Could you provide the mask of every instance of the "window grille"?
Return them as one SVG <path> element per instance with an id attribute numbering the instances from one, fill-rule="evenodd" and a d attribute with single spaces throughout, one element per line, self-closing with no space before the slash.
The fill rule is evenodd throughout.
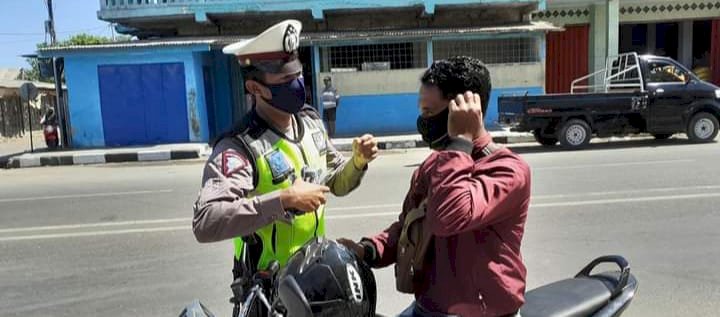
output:
<path id="1" fill-rule="evenodd" d="M 427 66 L 427 52 L 426 43 L 422 42 L 416 42 L 414 43 L 391 43 L 360 45 L 329 47 L 321 49 L 321 71 L 325 72 L 334 71 L 345 71 L 349 70 L 362 71 L 400 69 L 423 68 Z"/>
<path id="2" fill-rule="evenodd" d="M 539 62 L 539 47 L 536 38 L 510 38 L 507 39 L 467 40 L 447 41 L 433 41 L 433 57 L 435 60 L 442 59 L 446 59 L 453 56 L 464 55 L 477 58 L 487 64 L 522 63 L 535 62 Z"/>

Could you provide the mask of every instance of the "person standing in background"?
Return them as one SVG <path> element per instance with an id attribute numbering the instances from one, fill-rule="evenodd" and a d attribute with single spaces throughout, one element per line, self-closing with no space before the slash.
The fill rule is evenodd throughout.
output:
<path id="1" fill-rule="evenodd" d="M 324 109 L 324 120 L 326 124 L 328 133 L 331 138 L 335 136 L 335 132 L 336 112 L 339 105 L 340 96 L 336 88 L 333 87 L 331 77 L 327 76 L 324 80 L 325 87 L 322 94 L 322 101 Z"/>

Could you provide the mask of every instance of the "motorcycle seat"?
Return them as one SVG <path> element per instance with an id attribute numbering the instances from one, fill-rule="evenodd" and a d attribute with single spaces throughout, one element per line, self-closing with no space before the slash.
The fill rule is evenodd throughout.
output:
<path id="1" fill-rule="evenodd" d="M 521 309 L 521 316 L 526 317 L 570 317 L 591 316 L 609 303 L 613 298 L 613 292 L 616 288 L 620 280 L 620 271 L 567 279 L 545 285 L 527 292 L 525 296 L 526 303 Z M 634 276 L 630 275 L 624 290 L 635 290 L 637 283 Z"/>

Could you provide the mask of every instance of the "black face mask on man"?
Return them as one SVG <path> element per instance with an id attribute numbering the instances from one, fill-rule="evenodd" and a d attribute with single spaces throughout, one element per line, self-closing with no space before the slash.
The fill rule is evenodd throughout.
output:
<path id="1" fill-rule="evenodd" d="M 447 106 L 444 110 L 437 114 L 429 117 L 425 117 L 419 116 L 417 120 L 417 131 L 421 134 L 423 141 L 427 142 L 431 149 L 440 149 L 445 147 L 449 141 L 448 132 L 448 123 L 449 109 Z"/>
<path id="2" fill-rule="evenodd" d="M 290 114 L 294 114 L 299 112 L 305 104 L 306 94 L 304 81 L 303 77 L 299 77 L 286 83 L 273 85 L 265 84 L 266 87 L 271 91 L 272 99 L 270 100 L 263 98 L 263 100 L 275 108 Z"/>

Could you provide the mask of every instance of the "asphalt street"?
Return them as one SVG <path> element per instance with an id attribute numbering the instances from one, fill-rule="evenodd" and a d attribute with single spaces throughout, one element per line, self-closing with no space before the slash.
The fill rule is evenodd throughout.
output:
<path id="1" fill-rule="evenodd" d="M 175 316 L 194 299 L 200 299 L 219 316 L 228 316 L 232 308 L 228 305 L 232 246 L 230 242 L 203 244 L 196 242 L 190 228 L 191 207 L 200 185 L 201 160 L 170 163 L 133 164 L 0 170 L 0 316 Z M 714 316 L 720 309 L 720 247 L 720 144 L 689 145 L 682 140 L 634 141 L 593 145 L 589 150 L 568 152 L 532 146 L 513 146 L 530 164 L 533 172 L 533 197 L 523 247 L 530 288 L 574 275 L 592 258 L 607 254 L 623 254 L 629 261 L 641 287 L 626 316 Z M 328 214 L 328 236 L 357 238 L 383 230 L 397 215 L 413 169 L 429 153 L 425 149 L 384 153 L 371 167 L 361 188 L 347 197 L 330 199 Z M 410 297 L 396 293 L 391 269 L 377 271 L 380 313 L 394 314 L 410 303 Z"/>

